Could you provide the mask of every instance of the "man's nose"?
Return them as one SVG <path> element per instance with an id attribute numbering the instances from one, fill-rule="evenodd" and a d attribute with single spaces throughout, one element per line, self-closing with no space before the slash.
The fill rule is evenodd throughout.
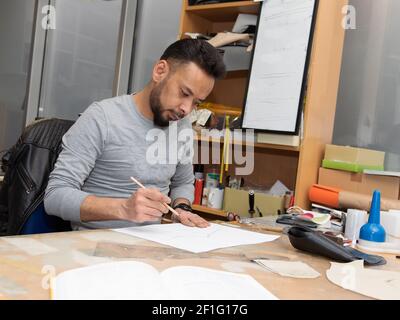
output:
<path id="1" fill-rule="evenodd" d="M 185 101 L 185 102 L 181 104 L 180 111 L 183 115 L 183 116 L 187 116 L 192 110 L 194 105 L 193 102 L 194 101 Z"/>

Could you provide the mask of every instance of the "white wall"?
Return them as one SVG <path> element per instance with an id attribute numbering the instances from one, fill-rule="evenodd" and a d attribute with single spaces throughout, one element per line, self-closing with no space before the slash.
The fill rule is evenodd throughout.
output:
<path id="1" fill-rule="evenodd" d="M 136 23 L 137 28 L 135 32 L 134 50 L 133 55 L 134 64 L 131 79 L 131 92 L 140 91 L 149 81 L 154 64 L 160 57 L 163 52 L 169 45 L 177 40 L 178 36 L 181 12 L 182 4 L 182 0 L 140 0 L 139 5 Z"/>
<path id="2" fill-rule="evenodd" d="M 35 1 L 17 0 L 2 0 L 0 3 L 0 151 L 13 145 L 16 141 L 21 133 L 24 123 L 24 115 L 23 104 L 26 91 L 30 55 Z"/>
<path id="3" fill-rule="evenodd" d="M 400 43 L 399 39 L 400 21 L 400 0 L 350 0 L 350 4 L 356 8 L 357 26 L 356 30 L 347 30 L 346 35 L 338 99 L 333 142 L 337 144 L 356 146 L 386 151 L 386 169 L 400 171 Z"/>

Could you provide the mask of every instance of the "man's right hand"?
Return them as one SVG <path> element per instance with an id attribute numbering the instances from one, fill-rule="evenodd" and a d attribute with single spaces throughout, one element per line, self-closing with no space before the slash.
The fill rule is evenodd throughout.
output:
<path id="1" fill-rule="evenodd" d="M 157 189 L 150 188 L 144 189 L 142 188 L 133 193 L 130 198 L 126 199 L 122 204 L 123 215 L 125 220 L 141 223 L 142 222 L 152 221 L 156 221 L 160 220 L 163 214 L 168 213 L 169 209 L 161 203 L 171 203 L 171 199 L 167 196 L 163 194 Z"/>

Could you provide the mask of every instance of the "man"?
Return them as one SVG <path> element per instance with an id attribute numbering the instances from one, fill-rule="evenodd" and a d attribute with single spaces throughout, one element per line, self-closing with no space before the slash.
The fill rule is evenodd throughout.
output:
<path id="1" fill-rule="evenodd" d="M 168 47 L 153 69 L 151 82 L 137 94 L 117 97 L 93 103 L 82 115 L 63 138 L 63 149 L 50 176 L 44 202 L 46 213 L 60 217 L 71 222 L 73 229 L 100 228 L 119 228 L 160 222 L 162 215 L 169 212 L 162 202 L 170 204 L 179 214 L 179 218 L 173 215 L 173 219 L 189 226 L 208 227 L 207 221 L 189 211 L 194 192 L 193 184 L 194 180 L 192 164 L 180 160 L 176 162 L 156 163 L 149 161 L 149 148 L 154 147 L 154 141 L 149 141 L 149 132 L 156 129 L 163 132 L 168 138 L 164 141 L 171 141 L 172 124 L 177 125 L 178 134 L 191 126 L 188 116 L 198 103 L 206 99 L 212 90 L 216 79 L 223 77 L 225 73 L 225 67 L 219 52 L 207 42 L 200 40 L 185 39 L 176 42 Z M 147 189 L 141 189 L 130 180 L 131 175 L 140 181 Z M 188 149 L 190 142 L 178 142 L 178 150 Z"/>

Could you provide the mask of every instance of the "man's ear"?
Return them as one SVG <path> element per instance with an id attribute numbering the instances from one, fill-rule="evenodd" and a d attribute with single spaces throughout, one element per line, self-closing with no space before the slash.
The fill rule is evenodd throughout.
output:
<path id="1" fill-rule="evenodd" d="M 170 71 L 170 67 L 167 61 L 165 60 L 159 60 L 155 65 L 153 69 L 153 73 L 152 78 L 155 83 L 159 83 L 160 82 L 166 78 Z"/>

